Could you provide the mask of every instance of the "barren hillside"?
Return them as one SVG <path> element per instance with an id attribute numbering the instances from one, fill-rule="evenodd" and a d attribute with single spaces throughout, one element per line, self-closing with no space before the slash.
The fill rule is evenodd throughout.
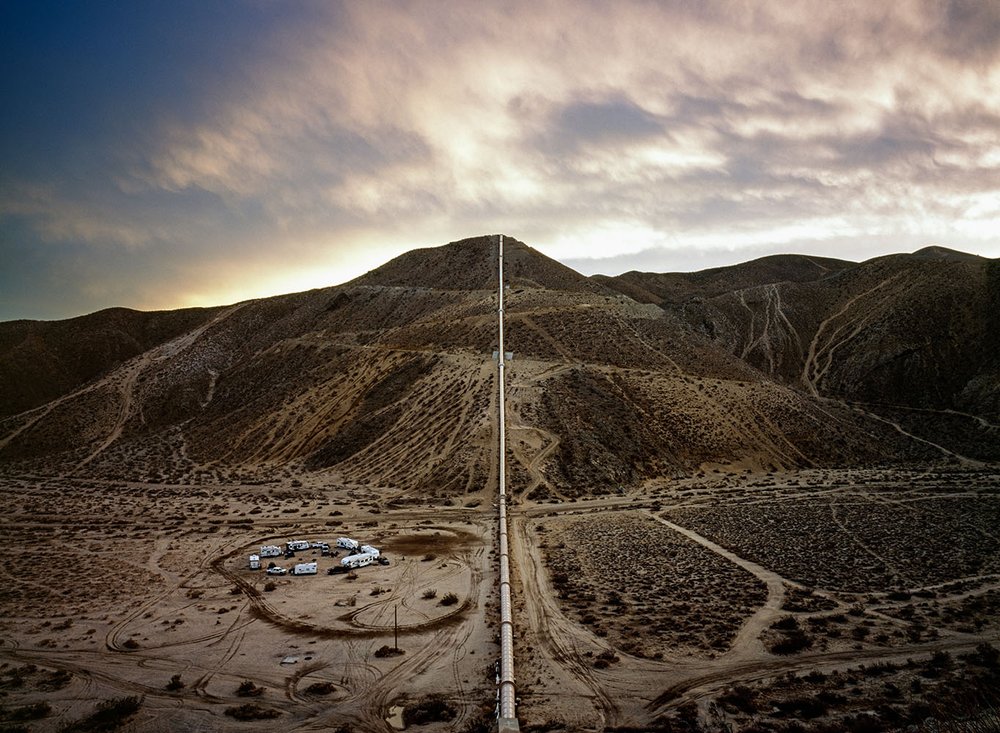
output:
<path id="1" fill-rule="evenodd" d="M 516 353 L 510 372 L 513 474 L 524 494 L 598 494 L 663 478 L 718 469 L 760 470 L 936 461 L 992 460 L 1000 393 L 1000 365 L 991 344 L 1000 343 L 1000 264 L 936 251 L 889 257 L 858 264 L 785 255 L 691 275 L 589 279 L 514 241 L 506 249 L 508 347 Z M 495 238 L 482 237 L 409 253 L 346 285 L 208 310 L 155 314 L 109 311 L 57 324 L 4 323 L 0 361 L 11 374 L 2 397 L 10 413 L 0 424 L 0 458 L 7 471 L 170 481 L 208 481 L 227 476 L 312 474 L 414 496 L 459 496 L 481 491 L 492 469 Z M 28 369 L 23 360 L 31 353 L 50 354 L 42 369 Z"/>

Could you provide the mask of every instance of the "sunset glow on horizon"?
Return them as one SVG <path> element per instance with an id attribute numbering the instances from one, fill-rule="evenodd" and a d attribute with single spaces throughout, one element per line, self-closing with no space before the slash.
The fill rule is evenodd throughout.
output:
<path id="1" fill-rule="evenodd" d="M 1000 258 L 1000 3 L 971 0 L 904 0 L 895 3 L 571 2 L 564 0 L 500 3 L 181 2 L 172 3 L 24 3 L 0 9 L 3 104 L 0 126 L 0 319 L 68 317 L 111 306 L 157 309 L 216 304 L 344 282 L 407 250 L 494 232 L 504 232 L 587 274 L 701 269 L 786 251 L 857 260 L 934 244 Z"/>

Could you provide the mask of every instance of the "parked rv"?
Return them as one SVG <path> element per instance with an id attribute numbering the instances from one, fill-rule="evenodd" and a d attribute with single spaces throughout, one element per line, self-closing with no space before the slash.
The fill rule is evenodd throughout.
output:
<path id="1" fill-rule="evenodd" d="M 301 541 L 291 540 L 286 543 L 286 551 L 297 551 L 308 550 L 310 547 L 310 543 L 307 541 Z"/>
<path id="2" fill-rule="evenodd" d="M 261 563 L 260 556 L 256 554 L 251 554 L 249 557 L 249 568 L 252 570 L 259 570 L 261 567 Z"/>
<path id="3" fill-rule="evenodd" d="M 342 537 L 337 540 L 337 547 L 353 551 L 359 549 L 359 542 L 350 538 Z"/>
<path id="4" fill-rule="evenodd" d="M 368 545 L 362 545 L 360 548 L 360 552 L 370 554 L 377 559 L 380 555 L 380 551 L 376 548 L 372 546 Z"/>
<path id="5" fill-rule="evenodd" d="M 307 563 L 300 563 L 295 565 L 292 570 L 292 575 L 315 575 L 318 571 L 318 566 L 316 562 L 309 562 Z"/>
<path id="6" fill-rule="evenodd" d="M 260 557 L 264 558 L 269 557 L 278 557 L 282 555 L 282 551 L 280 547 L 275 545 L 271 545 L 269 546 L 262 546 L 260 549 Z"/>
<path id="7" fill-rule="evenodd" d="M 375 561 L 375 557 L 367 553 L 358 553 L 360 554 L 349 555 L 341 560 L 341 566 L 348 568 L 357 568 L 364 567 L 371 564 Z"/>

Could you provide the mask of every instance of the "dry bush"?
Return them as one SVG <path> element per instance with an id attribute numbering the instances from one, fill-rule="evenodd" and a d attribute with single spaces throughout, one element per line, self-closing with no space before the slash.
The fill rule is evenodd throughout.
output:
<path id="1" fill-rule="evenodd" d="M 254 697 L 261 696 L 264 692 L 266 688 L 257 686 L 252 680 L 247 679 L 242 682 L 237 689 L 235 695 L 242 697 Z"/>
<path id="2" fill-rule="evenodd" d="M 246 703 L 239 706 L 232 706 L 225 709 L 225 715 L 235 718 L 237 720 L 246 721 L 270 719 L 276 718 L 281 715 L 280 711 L 269 708 L 265 708 L 254 703 Z"/>

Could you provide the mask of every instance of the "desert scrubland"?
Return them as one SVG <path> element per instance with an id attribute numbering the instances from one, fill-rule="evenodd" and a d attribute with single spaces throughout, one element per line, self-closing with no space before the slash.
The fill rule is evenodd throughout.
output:
<path id="1" fill-rule="evenodd" d="M 509 249 L 507 451 L 518 714 L 523 731 L 839 731 L 968 730 L 995 723 L 1000 675 L 1000 365 L 996 359 L 1000 273 L 994 261 L 916 253 L 861 263 L 782 256 L 703 273 L 586 278 L 515 242 Z M 54 324 L 0 324 L 0 531 L 6 551 L 0 574 L 0 730 L 222 730 L 483 731 L 494 726 L 498 646 L 496 377 L 492 239 L 482 238 L 409 254 L 347 285 L 220 308 L 151 315 L 117 311 Z M 316 560 L 316 576 L 270 575 L 247 566 L 250 553 L 295 539 L 334 544 L 340 536 L 377 546 L 389 561 L 330 576 L 340 560 L 315 548 L 272 560 L 280 566 Z"/>

